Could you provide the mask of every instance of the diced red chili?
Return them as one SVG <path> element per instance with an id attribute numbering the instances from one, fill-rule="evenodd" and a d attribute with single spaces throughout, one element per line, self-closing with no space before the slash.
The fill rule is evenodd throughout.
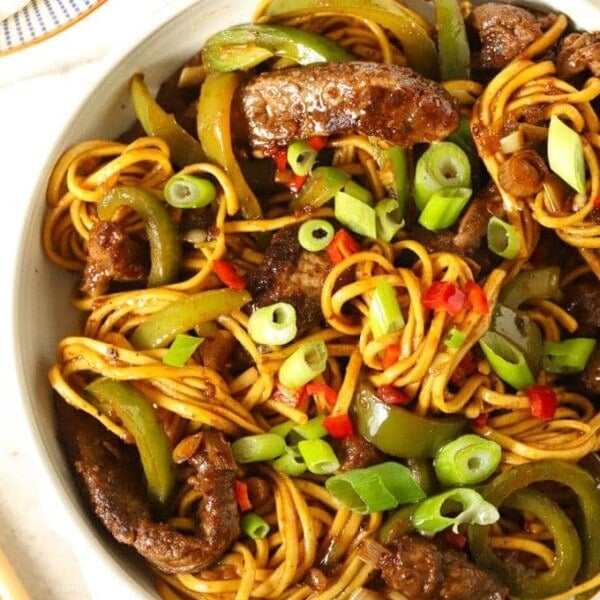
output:
<path id="1" fill-rule="evenodd" d="M 299 408 L 304 403 L 307 398 L 306 386 L 296 389 L 289 388 L 278 382 L 273 393 L 273 399 L 287 405 L 295 408 Z"/>
<path id="2" fill-rule="evenodd" d="M 464 293 L 455 285 L 449 282 L 441 281 L 434 281 L 430 287 L 422 297 L 422 302 L 425 307 L 434 310 L 441 311 L 445 311 L 454 316 L 458 315 L 464 306 L 466 297 Z"/>
<path id="3" fill-rule="evenodd" d="M 551 387 L 544 385 L 536 385 L 527 387 L 524 391 L 528 399 L 532 416 L 543 419 L 550 419 L 555 416 L 558 404 L 558 397 L 556 393 Z"/>
<path id="4" fill-rule="evenodd" d="M 474 281 L 468 281 L 465 287 L 468 303 L 474 312 L 478 314 L 488 314 L 489 308 L 488 300 L 482 288 Z"/>
<path id="5" fill-rule="evenodd" d="M 326 416 L 323 422 L 323 425 L 331 437 L 338 439 L 350 437 L 354 434 L 354 427 L 352 421 L 347 413 L 340 413 Z"/>
<path id="6" fill-rule="evenodd" d="M 600 196 L 598 196 L 594 201 L 593 207 L 594 206 L 596 208 L 600 208 Z"/>
<path id="7" fill-rule="evenodd" d="M 477 371 L 478 365 L 473 352 L 469 351 L 465 355 L 450 377 L 450 382 L 457 384 L 461 382 L 465 378 L 473 374 Z"/>
<path id="8" fill-rule="evenodd" d="M 248 491 L 248 487 L 246 483 L 240 480 L 235 480 L 235 495 L 238 506 L 241 511 L 247 511 L 252 509 L 252 505 L 250 500 Z"/>
<path id="9" fill-rule="evenodd" d="M 360 249 L 360 245 L 345 229 L 341 228 L 335 234 L 327 249 L 330 260 L 335 264 L 339 263 L 346 257 L 359 251 Z"/>
<path id="10" fill-rule="evenodd" d="M 382 360 L 382 368 L 385 370 L 397 362 L 400 354 L 400 348 L 399 344 L 390 344 L 385 348 L 384 353 Z"/>
<path id="11" fill-rule="evenodd" d="M 457 550 L 465 550 L 467 545 L 468 539 L 464 534 L 458 533 L 449 528 L 442 531 L 436 535 L 436 538 L 451 547 Z"/>
<path id="12" fill-rule="evenodd" d="M 488 413 L 480 413 L 477 417 L 471 420 L 472 423 L 474 427 L 479 428 L 486 426 L 489 417 Z"/>
<path id="13" fill-rule="evenodd" d="M 327 136 L 313 136 L 308 138 L 307 142 L 311 148 L 318 152 L 326 146 L 327 142 Z"/>
<path id="14" fill-rule="evenodd" d="M 326 384 L 322 383 L 314 382 L 309 382 L 306 386 L 306 393 L 310 395 L 317 394 L 323 394 L 328 405 L 330 406 L 334 406 L 337 400 L 338 394 L 335 390 Z"/>
<path id="15" fill-rule="evenodd" d="M 411 401 L 409 396 L 401 390 L 392 385 L 381 385 L 376 390 L 376 396 L 383 402 L 390 405 L 408 405 Z"/>
<path id="16" fill-rule="evenodd" d="M 298 192 L 308 177 L 308 175 L 301 175 L 293 174 L 289 183 L 288 184 L 288 188 L 294 193 Z"/>
<path id="17" fill-rule="evenodd" d="M 246 282 L 243 277 L 240 276 L 236 270 L 233 264 L 225 260 L 215 260 L 213 263 L 214 270 L 220 281 L 228 287 L 235 290 L 241 290 L 246 288 Z"/>

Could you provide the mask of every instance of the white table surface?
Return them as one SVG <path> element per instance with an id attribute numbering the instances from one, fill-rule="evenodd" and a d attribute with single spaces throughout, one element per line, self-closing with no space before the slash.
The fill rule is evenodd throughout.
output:
<path id="1" fill-rule="evenodd" d="M 144 26 L 163 20 L 181 5 L 190 5 L 192 0 L 107 0 L 83 19 L 52 38 L 10 54 L 0 55 L 0 155 L 1 193 L 0 240 L 2 251 L 0 259 L 0 385 L 2 392 L 0 398 L 0 546 L 8 557 L 32 599 L 54 600 L 110 598 L 109 584 L 102 573 L 95 572 L 82 549 L 65 532 L 57 501 L 40 472 L 41 467 L 26 419 L 20 407 L 20 394 L 14 368 L 11 315 L 14 266 L 22 224 L 27 218 L 27 202 L 39 171 L 68 116 L 102 71 L 102 66 L 119 45 L 125 44 L 132 30 L 141 19 Z"/>

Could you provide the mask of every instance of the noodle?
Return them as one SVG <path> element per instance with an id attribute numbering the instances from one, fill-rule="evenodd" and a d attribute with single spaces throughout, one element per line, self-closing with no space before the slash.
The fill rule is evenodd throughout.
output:
<path id="1" fill-rule="evenodd" d="M 99 218 L 97 207 L 109 191 L 124 186 L 140 188 L 163 201 L 165 185 L 176 174 L 211 180 L 217 197 L 185 234 L 180 278 L 149 290 L 127 280 L 94 296 L 78 289 L 71 302 L 84 318 L 81 334 L 68 336 L 58 343 L 56 364 L 49 370 L 50 385 L 63 401 L 93 417 L 124 443 L 136 443 L 133 435 L 115 413 L 98 404 L 85 390 L 90 382 L 104 378 L 128 383 L 147 398 L 168 438 L 176 465 L 185 465 L 202 442 L 203 432 L 214 428 L 230 440 L 265 432 L 288 421 L 304 425 L 316 416 L 351 416 L 357 391 L 366 382 L 376 390 L 389 387 L 405 395 L 411 412 L 423 418 L 462 417 L 471 432 L 500 445 L 502 455 L 498 474 L 532 462 L 558 460 L 574 464 L 600 448 L 600 420 L 592 398 L 569 387 L 569 380 L 541 369 L 535 383 L 556 393 L 557 407 L 550 419 L 533 416 L 528 395 L 506 384 L 480 350 L 482 337 L 489 331 L 507 285 L 540 263 L 536 257 L 549 231 L 575 252 L 561 279 L 562 290 L 590 276 L 600 279 L 600 119 L 597 112 L 600 78 L 590 77 L 579 86 L 561 79 L 550 51 L 566 32 L 566 16 L 559 14 L 543 34 L 490 80 L 460 79 L 442 82 L 470 126 L 481 162 L 500 196 L 505 219 L 514 230 L 520 247 L 516 257 L 499 260 L 481 276 L 473 258 L 448 249 L 433 249 L 412 235 L 407 223 L 390 241 L 363 238 L 359 251 L 346 253 L 328 269 L 318 296 L 324 326 L 301 327 L 297 338 L 283 345 L 258 343 L 250 331 L 250 307 L 239 307 L 197 324 L 189 333 L 206 340 L 180 367 L 166 363 L 167 347 L 135 348 L 130 338 L 150 317 L 196 294 L 224 287 L 218 267 L 224 260 L 244 279 L 268 259 L 268 238 L 314 219 L 336 220 L 333 207 L 289 208 L 294 192 L 274 189 L 259 200 L 265 213 L 254 219 L 241 218 L 243 200 L 230 169 L 207 160 L 176 169 L 168 143 L 159 137 L 141 136 L 123 141 L 86 140 L 67 150 L 57 163 L 48 182 L 42 241 L 45 253 L 56 265 L 85 276 Z M 337 599 L 362 597 L 362 592 L 380 584 L 376 566 L 361 558 L 361 543 L 379 535 L 387 515 L 354 513 L 328 491 L 321 476 L 285 474 L 267 462 L 254 467 L 239 467 L 245 476 L 259 478 L 270 491 L 260 514 L 270 532 L 260 540 L 241 535 L 211 568 L 173 574 L 156 571 L 156 590 L 162 598 L 220 598 Z M 537 132 L 544 141 L 552 115 L 569 124 L 582 141 L 586 173 L 585 193 L 556 197 L 548 186 L 528 196 L 518 196 L 500 185 L 498 173 L 511 156 L 501 142 L 513 133 Z M 283 23 L 328 37 L 362 60 L 406 66 L 409 62 L 398 40 L 375 19 L 323 13 L 285 19 Z M 329 163 L 366 188 L 373 203 L 389 197 L 393 177 L 381 158 L 391 145 L 357 133 L 330 137 L 326 141 Z M 490 545 L 501 555 L 512 552 L 538 573 L 551 569 L 556 556 L 551 537 L 541 520 L 503 516 L 493 527 Z M 558 343 L 576 334 L 580 323 L 556 298 L 526 298 L 518 313 L 539 330 L 543 342 Z M 282 365 L 300 349 L 322 343 L 328 352 L 324 369 L 312 380 L 317 391 L 304 394 L 287 388 L 278 378 Z M 182 475 L 179 479 L 168 526 L 187 535 L 194 534 L 202 494 Z M 464 291 L 474 284 L 484 296 L 490 310 L 479 311 L 467 303 L 454 313 L 429 307 L 425 298 L 436 282 Z M 370 313 L 380 287 L 391 288 L 403 318 L 403 325 L 378 336 Z M 112 220 L 135 245 L 148 244 L 143 219 L 131 207 L 120 207 Z M 199 89 L 210 75 L 204 65 L 190 64 L 182 72 L 181 87 Z M 578 581 L 571 590 L 551 596 L 556 600 L 600 586 L 599 574 L 586 582 Z M 269 2 L 263 2 L 256 12 L 256 23 L 280 23 L 267 15 Z M 289 67 L 288 58 L 273 58 L 265 70 Z M 169 209 L 171 217 L 181 226 L 186 209 Z M 432 27 L 410 11 L 411 18 L 431 36 Z M 408 168 L 412 171 L 421 149 L 409 151 Z M 415 206 L 407 208 L 406 223 L 415 222 Z M 447 342 L 452 334 L 461 340 L 457 346 Z M 400 592 L 388 590 L 389 597 L 404 597 Z M 386 356 L 392 347 L 397 351 L 392 361 Z"/>

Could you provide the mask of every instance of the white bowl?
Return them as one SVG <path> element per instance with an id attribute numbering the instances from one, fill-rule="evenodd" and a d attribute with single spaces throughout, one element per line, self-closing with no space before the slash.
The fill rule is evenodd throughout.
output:
<path id="1" fill-rule="evenodd" d="M 63 129 L 50 154 L 32 195 L 16 263 L 18 267 L 14 290 L 14 319 L 15 359 L 22 392 L 22 402 L 41 461 L 57 500 L 65 510 L 71 535 L 82 545 L 93 563 L 90 567 L 104 584 L 97 597 L 111 597 L 106 593 L 109 588 L 119 598 L 131 599 L 156 597 L 153 585 L 153 577 L 140 561 L 133 560 L 108 538 L 84 508 L 55 437 L 47 372 L 53 362 L 56 343 L 63 336 L 77 331 L 76 315 L 69 307 L 68 298 L 74 281 L 72 277 L 49 262 L 42 252 L 41 244 L 31 242 L 39 239 L 43 220 L 45 186 L 52 165 L 66 148 L 83 139 L 100 137 L 108 139 L 117 135 L 133 121 L 133 115 L 128 92 L 128 80 L 135 71 L 143 70 L 148 83 L 154 90 L 161 81 L 200 47 L 207 36 L 230 25 L 249 21 L 256 4 L 249 0 L 200 0 L 182 0 L 173 8 L 165 7 L 160 21 L 130 28 L 131 38 L 127 45 L 117 50 L 106 63 L 104 71 Z M 597 0 L 570 0 L 568 6 L 555 0 L 558 11 L 567 8 L 575 25 L 588 30 L 600 29 L 600 10 Z M 431 8 L 416 0 L 408 4 L 427 10 Z M 530 6 L 543 7 L 550 3 L 530 2 Z"/>

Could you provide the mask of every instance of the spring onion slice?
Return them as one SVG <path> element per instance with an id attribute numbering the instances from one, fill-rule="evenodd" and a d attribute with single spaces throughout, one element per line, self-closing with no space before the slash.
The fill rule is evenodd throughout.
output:
<path id="1" fill-rule="evenodd" d="M 261 517 L 255 513 L 244 513 L 240 520 L 240 530 L 251 538 L 256 540 L 265 538 L 268 534 L 270 530 L 268 523 Z"/>
<path id="2" fill-rule="evenodd" d="M 178 334 L 173 341 L 163 357 L 163 363 L 178 367 L 183 366 L 194 353 L 204 339 L 199 337 L 185 334 Z"/>
<path id="3" fill-rule="evenodd" d="M 373 202 L 373 196 L 370 190 L 359 184 L 352 179 L 348 179 L 342 188 L 343 191 L 364 203 L 371 205 Z"/>
<path id="4" fill-rule="evenodd" d="M 273 433 L 278 435 L 283 438 L 286 439 L 292 430 L 296 425 L 295 421 L 290 420 L 286 420 L 274 426 L 269 429 L 269 433 Z"/>
<path id="5" fill-rule="evenodd" d="M 350 176 L 347 172 L 337 167 L 327 166 L 318 166 L 311 171 L 307 179 L 300 189 L 300 191 L 291 203 L 292 209 L 301 208 L 317 208 L 322 206 L 335 197 L 336 193 L 341 190 L 345 183 L 349 180 Z"/>
<path id="6" fill-rule="evenodd" d="M 544 371 L 552 373 L 567 374 L 580 372 L 584 370 L 589 359 L 597 344 L 597 340 L 592 338 L 572 338 L 557 342 L 544 341 L 542 345 L 542 367 Z"/>
<path id="7" fill-rule="evenodd" d="M 464 334 L 454 326 L 449 330 L 444 342 L 445 346 L 449 348 L 456 349 L 461 347 L 464 342 L 465 338 Z"/>
<path id="8" fill-rule="evenodd" d="M 319 439 L 325 437 L 328 433 L 323 424 L 326 415 L 319 415 L 302 424 L 294 425 L 290 433 L 290 443 L 294 443 L 294 441 L 299 441 L 309 439 Z"/>
<path id="9" fill-rule="evenodd" d="M 352 231 L 358 234 L 375 240 L 377 236 L 377 222 L 375 209 L 360 199 L 345 191 L 341 190 L 335 194 L 334 209 L 335 218 L 342 224 Z"/>
<path id="10" fill-rule="evenodd" d="M 322 341 L 306 342 L 296 349 L 282 364 L 279 371 L 279 381 L 286 387 L 293 389 L 298 389 L 322 373 L 326 367 L 328 355 L 326 344 Z"/>
<path id="11" fill-rule="evenodd" d="M 215 186 L 210 180 L 192 175 L 180 173 L 171 177 L 167 182 L 163 191 L 166 202 L 173 207 L 185 209 L 192 208 L 200 208 L 206 206 L 215 200 L 217 195 Z"/>
<path id="12" fill-rule="evenodd" d="M 468 488 L 454 488 L 426 499 L 417 506 L 412 516 L 413 525 L 422 535 L 432 535 L 450 527 L 458 533 L 458 526 L 463 523 L 483 525 L 487 525 L 497 522 L 500 516 L 496 507 L 487 501 L 475 490 Z M 445 511 L 447 506 L 457 502 L 461 509 L 455 516 L 446 516 Z"/>
<path id="13" fill-rule="evenodd" d="M 351 510 L 360 514 L 370 514 L 395 508 L 400 504 L 406 504 L 420 501 L 425 498 L 425 494 L 418 484 L 413 478 L 409 469 L 398 462 L 389 461 L 369 467 L 356 469 L 335 475 L 326 480 L 325 487 L 334 497 Z"/>
<path id="14" fill-rule="evenodd" d="M 399 201 L 392 198 L 384 198 L 378 202 L 375 207 L 377 238 L 389 242 L 393 239 L 394 235 L 404 226 L 404 219 L 402 219 Z"/>
<path id="15" fill-rule="evenodd" d="M 471 166 L 468 156 L 462 148 L 453 142 L 441 141 L 430 145 L 427 149 L 419 158 L 416 164 L 415 171 L 413 194 L 418 209 L 422 211 L 430 198 L 437 191 L 444 188 L 471 188 Z"/>
<path id="16" fill-rule="evenodd" d="M 280 436 L 273 433 L 262 433 L 241 437 L 233 441 L 231 445 L 233 454 L 236 461 L 242 464 L 263 461 L 272 460 L 282 455 L 285 449 L 285 440 Z"/>
<path id="17" fill-rule="evenodd" d="M 296 311 L 293 305 L 285 302 L 279 302 L 258 309 L 251 314 L 248 320 L 248 332 L 253 341 L 259 344 L 276 345 L 282 345 L 291 341 L 295 338 L 297 331 L 297 320 Z"/>
<path id="18" fill-rule="evenodd" d="M 330 474 L 336 472 L 340 467 L 340 463 L 331 445 L 323 439 L 310 439 L 300 441 L 297 446 L 298 450 L 304 461 L 309 472 L 322 475 Z"/>
<path id="19" fill-rule="evenodd" d="M 311 252 L 317 252 L 325 249 L 331 242 L 335 233 L 333 225 L 329 222 L 323 219 L 311 219 L 302 223 L 298 231 L 298 240 L 302 248 Z"/>
<path id="20" fill-rule="evenodd" d="M 434 467 L 439 480 L 444 485 L 448 487 L 454 486 L 473 485 L 484 481 L 495 471 L 500 462 L 502 451 L 500 445 L 493 441 L 485 439 L 475 434 L 465 434 L 442 447 L 434 459 Z"/>
<path id="21" fill-rule="evenodd" d="M 277 471 L 292 476 L 299 476 L 307 471 L 307 466 L 296 447 L 286 446 L 283 454 L 271 463 L 272 467 Z"/>
<path id="22" fill-rule="evenodd" d="M 399 305 L 395 290 L 391 284 L 385 279 L 380 279 L 377 283 L 371 302 L 368 315 L 369 322 L 373 335 L 376 340 L 387 334 L 400 330 L 405 326 L 405 321 Z"/>
<path id="23" fill-rule="evenodd" d="M 289 144 L 287 150 L 287 162 L 294 174 L 302 176 L 307 175 L 311 170 L 316 160 L 318 153 L 306 140 L 298 140 Z"/>
<path id="24" fill-rule="evenodd" d="M 489 249 L 497 255 L 507 259 L 512 259 L 516 257 L 520 249 L 520 240 L 517 232 L 514 226 L 493 215 L 488 222 L 487 231 L 487 244 Z"/>
<path id="25" fill-rule="evenodd" d="M 479 341 L 480 346 L 492 369 L 501 379 L 518 390 L 535 383 L 535 379 L 522 351 L 515 344 L 496 332 L 492 331 L 488 331 Z"/>
<path id="26" fill-rule="evenodd" d="M 434 192 L 426 203 L 419 217 L 418 221 L 422 226 L 431 231 L 438 231 L 450 227 L 455 224 L 463 210 L 471 198 L 472 192 L 472 188 L 462 187 L 454 188 L 443 188 Z"/>
<path id="27" fill-rule="evenodd" d="M 548 131 L 548 141 L 547 146 L 548 160 L 550 169 L 580 194 L 585 194 L 586 186 L 585 162 L 583 146 L 580 134 L 565 124 L 558 116 L 552 115 Z"/>

